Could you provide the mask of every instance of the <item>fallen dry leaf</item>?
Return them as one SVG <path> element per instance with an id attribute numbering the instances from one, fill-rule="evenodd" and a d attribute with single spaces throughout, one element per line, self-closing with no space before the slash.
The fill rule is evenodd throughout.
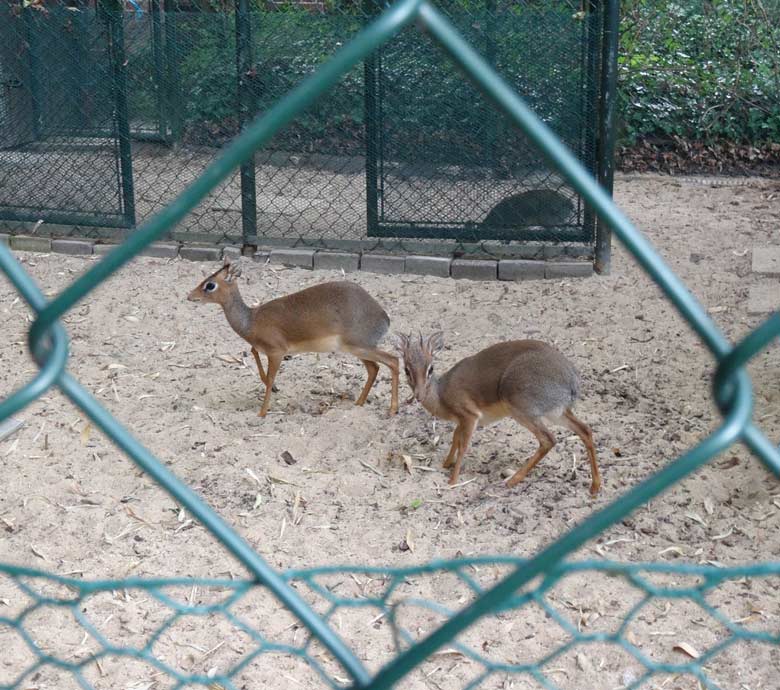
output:
<path id="1" fill-rule="evenodd" d="M 249 468 L 245 468 L 246 473 L 259 485 L 263 486 L 263 482 L 260 479 L 255 472 L 254 472 Z"/>
<path id="2" fill-rule="evenodd" d="M 87 422 L 81 432 L 81 443 L 86 446 L 89 441 L 91 433 L 92 428 L 91 423 Z"/>
<path id="3" fill-rule="evenodd" d="M 671 546 L 664 549 L 658 552 L 658 556 L 662 556 L 666 554 L 671 553 L 681 556 L 684 556 L 684 551 L 680 548 L 675 546 Z"/>
<path id="4" fill-rule="evenodd" d="M 406 535 L 400 544 L 398 548 L 402 551 L 409 551 L 413 553 L 415 549 L 415 545 L 412 539 L 410 530 L 407 530 Z"/>
<path id="5" fill-rule="evenodd" d="M 698 659 L 700 656 L 700 654 L 693 646 L 686 642 L 680 642 L 673 647 L 673 650 L 681 652 L 685 654 L 694 659 Z"/>
<path id="6" fill-rule="evenodd" d="M 284 485 L 297 486 L 295 483 L 286 480 L 269 474 L 267 476 L 267 480 L 271 483 Z"/>
<path id="7" fill-rule="evenodd" d="M 734 530 L 732 525 L 726 532 L 710 537 L 711 541 L 717 541 L 722 540 L 732 535 Z"/>
<path id="8" fill-rule="evenodd" d="M 576 657 L 576 663 L 578 668 L 582 671 L 586 673 L 591 673 L 594 669 L 592 664 L 588 657 L 582 653 L 578 653 Z"/>
<path id="9" fill-rule="evenodd" d="M 689 512 L 684 515 L 691 520 L 696 522 L 700 524 L 705 527 L 709 526 L 696 512 Z"/>

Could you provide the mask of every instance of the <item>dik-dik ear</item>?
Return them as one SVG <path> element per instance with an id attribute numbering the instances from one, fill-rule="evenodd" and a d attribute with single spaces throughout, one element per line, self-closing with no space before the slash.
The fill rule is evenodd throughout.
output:
<path id="1" fill-rule="evenodd" d="M 223 268 L 225 271 L 225 282 L 231 282 L 240 277 L 241 275 L 241 269 L 240 265 L 236 263 L 231 263 L 227 259 Z"/>
<path id="2" fill-rule="evenodd" d="M 443 349 L 444 345 L 443 336 L 443 332 L 439 331 L 431 335 L 428 339 L 426 345 L 426 349 L 430 354 L 434 354 L 438 352 Z"/>
<path id="3" fill-rule="evenodd" d="M 403 356 L 407 351 L 409 347 L 410 341 L 410 335 L 406 335 L 401 333 L 394 333 L 391 338 L 391 343 L 399 355 Z"/>

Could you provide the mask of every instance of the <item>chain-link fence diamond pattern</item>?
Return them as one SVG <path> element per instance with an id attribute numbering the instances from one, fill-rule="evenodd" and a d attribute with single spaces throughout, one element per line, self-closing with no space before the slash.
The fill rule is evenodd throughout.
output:
<path id="1" fill-rule="evenodd" d="M 766 592 L 776 591 L 780 563 L 767 563 L 727 569 L 678 565 L 629 565 L 566 561 L 576 549 L 734 444 L 743 442 L 775 476 L 780 476 L 780 450 L 753 424 L 751 387 L 745 363 L 780 334 L 780 314 L 774 314 L 736 346 L 730 344 L 679 279 L 555 135 L 468 44 L 440 11 L 423 0 L 402 0 L 383 13 L 304 82 L 246 127 L 239 137 L 181 195 L 53 299 L 48 301 L 6 247 L 0 243 L 0 267 L 37 315 L 29 333 L 30 350 L 40 369 L 30 382 L 0 404 L 0 420 L 7 418 L 56 385 L 92 422 L 198 520 L 253 576 L 247 581 L 159 580 L 81 581 L 7 565 L 0 566 L 0 632 L 12 661 L 0 667 L 0 688 L 21 688 L 49 673 L 57 687 L 119 687 L 129 678 L 164 678 L 169 687 L 237 687 L 279 685 L 279 672 L 268 660 L 280 654 L 300 662 L 298 668 L 326 686 L 383 689 L 393 687 L 410 674 L 427 674 L 434 652 L 450 647 L 471 661 L 454 680 L 463 688 L 504 687 L 509 678 L 524 678 L 535 688 L 563 688 L 554 663 L 585 645 L 609 645 L 611 659 L 631 659 L 644 669 L 640 675 L 619 679 L 624 688 L 637 688 L 652 680 L 666 686 L 670 674 L 686 676 L 708 689 L 720 688 L 737 656 L 769 669 L 780 638 L 775 621 L 734 606 L 736 590 L 747 579 Z M 712 392 L 723 418 L 720 427 L 687 452 L 526 561 L 509 558 L 440 562 L 409 569 L 343 568 L 277 573 L 210 509 L 112 417 L 65 369 L 69 343 L 59 319 L 87 294 L 195 208 L 287 124 L 337 84 L 341 77 L 415 20 L 540 149 L 562 177 L 595 209 L 683 316 L 717 361 Z M 695 644 L 684 647 L 688 661 L 652 653 L 644 618 L 658 603 L 682 607 L 702 625 Z M 575 578 L 615 577 L 616 598 L 605 626 L 584 631 L 566 601 L 586 589 Z M 513 614 L 524 624 L 555 626 L 555 645 L 547 649 L 506 649 L 486 642 L 485 633 Z M 366 635 L 366 623 L 389 634 L 394 654 L 370 669 L 356 653 Z M 145 607 L 148 623 L 146 630 L 118 630 L 112 613 L 120 596 L 124 605 Z M 255 618 L 266 590 L 285 608 L 289 629 L 268 628 L 268 618 Z M 197 664 L 178 659 L 167 638 L 172 631 L 204 651 Z M 447 573 L 451 584 L 436 594 L 423 584 L 431 573 Z M 331 623 L 352 610 L 361 615 L 357 629 L 348 623 L 337 635 Z M 234 643 L 208 646 L 212 631 Z M 221 660 L 213 673 L 205 660 L 213 654 Z M 63 640 L 80 641 L 63 653 Z M 496 569 L 482 580 L 479 567 Z M 193 592 L 200 586 L 204 593 L 196 602 Z"/>

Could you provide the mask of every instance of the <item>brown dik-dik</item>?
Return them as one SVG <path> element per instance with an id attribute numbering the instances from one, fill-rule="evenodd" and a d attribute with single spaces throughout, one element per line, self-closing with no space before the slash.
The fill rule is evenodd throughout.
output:
<path id="1" fill-rule="evenodd" d="M 426 339 L 399 335 L 399 348 L 402 353 L 407 377 L 416 399 L 433 415 L 457 423 L 451 447 L 444 463 L 445 468 L 453 467 L 449 482 L 453 485 L 458 479 L 462 460 L 477 425 L 485 426 L 505 417 L 511 417 L 534 434 L 540 444 L 538 450 L 506 483 L 511 487 L 517 485 L 553 447 L 557 441 L 544 422 L 566 426 L 581 438 L 588 452 L 592 482 L 590 492 L 595 495 L 600 489 L 600 477 L 591 429 L 573 414 L 571 407 L 579 394 L 579 377 L 572 364 L 558 351 L 546 343 L 532 340 L 522 340 L 499 343 L 461 360 L 439 378 L 433 374 L 433 357 L 443 346 L 442 333 L 437 333 Z"/>
<path id="2" fill-rule="evenodd" d="M 376 347 L 389 328 L 389 317 L 380 305 L 360 286 L 346 281 L 323 283 L 279 298 L 254 307 L 247 306 L 241 297 L 237 283 L 241 271 L 237 265 L 226 263 L 223 267 L 202 281 L 188 296 L 189 300 L 220 304 L 232 329 L 250 344 L 260 377 L 265 386 L 265 394 L 259 416 L 264 417 L 268 410 L 275 378 L 285 354 L 299 352 L 347 352 L 361 359 L 367 370 L 368 378 L 356 404 L 364 404 L 376 378 L 380 362 L 390 368 L 392 379 L 390 413 L 397 413 L 399 365 L 397 357 Z M 268 357 L 267 372 L 263 370 L 259 351 Z"/>

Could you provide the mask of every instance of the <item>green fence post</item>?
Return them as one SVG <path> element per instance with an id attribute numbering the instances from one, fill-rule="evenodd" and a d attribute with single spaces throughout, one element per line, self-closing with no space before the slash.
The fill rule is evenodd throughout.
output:
<path id="1" fill-rule="evenodd" d="M 366 200 L 366 213 L 367 233 L 370 238 L 377 230 L 379 221 L 378 168 L 378 160 L 380 129 L 382 125 L 377 100 L 377 71 L 380 60 L 380 53 L 379 49 L 370 54 L 364 61 L 364 122 L 365 144 Z M 368 22 L 376 12 L 377 6 L 375 0 L 364 0 L 363 7 Z"/>
<path id="2" fill-rule="evenodd" d="M 117 0 L 101 0 L 105 5 L 105 15 L 109 32 L 109 44 L 112 79 L 112 92 L 115 108 L 114 130 L 118 139 L 119 170 L 122 195 L 121 204 L 122 214 L 127 227 L 132 227 L 136 223 L 131 143 L 127 99 L 126 62 L 124 43 L 124 17 L 122 4 Z"/>
<path id="3" fill-rule="evenodd" d="M 237 86 L 239 125 L 242 130 L 244 125 L 254 117 L 256 109 L 254 82 L 255 69 L 253 53 L 253 35 L 249 0 L 235 0 L 236 59 L 237 69 Z M 243 246 L 254 246 L 257 242 L 257 212 L 256 195 L 255 156 L 254 152 L 240 165 L 241 206 Z"/>
<path id="4" fill-rule="evenodd" d="M 586 15 L 583 20 L 583 29 L 586 37 L 584 43 L 586 54 L 586 67 L 585 71 L 583 121 L 589 123 L 598 112 L 599 101 L 597 92 L 600 56 L 598 38 L 602 28 L 599 19 L 601 0 L 588 0 L 586 5 L 587 9 Z M 582 161 L 592 175 L 597 169 L 597 139 L 594 126 L 586 126 L 583 139 L 583 152 Z M 589 241 L 595 243 L 595 230 L 597 223 L 597 216 L 591 205 L 585 200 L 583 224 L 583 230 Z"/>
<path id="5" fill-rule="evenodd" d="M 160 0 L 150 0 L 150 6 L 151 38 L 154 75 L 153 79 L 157 118 L 157 133 L 163 141 L 169 141 L 168 126 L 168 117 L 166 106 L 164 85 L 165 81 L 165 71 L 162 23 Z"/>
<path id="6" fill-rule="evenodd" d="M 39 141 L 41 137 L 41 120 L 40 93 L 38 72 L 40 68 L 36 50 L 37 43 L 34 10 L 30 7 L 23 7 L 22 11 L 25 34 L 26 51 L 28 58 L 29 80 L 31 103 L 33 136 L 35 141 Z"/>
<path id="7" fill-rule="evenodd" d="M 89 117 L 90 114 L 85 106 L 89 89 L 89 82 L 96 78 L 94 69 L 90 69 L 92 58 L 89 51 L 89 21 L 87 15 L 88 7 L 85 2 L 81 1 L 75 5 L 80 10 L 73 13 L 71 21 L 71 32 L 67 39 L 71 42 L 67 49 L 72 62 L 73 69 L 72 82 L 73 92 L 78 94 L 71 100 L 72 106 L 68 108 L 73 110 L 73 133 L 83 136 L 101 136 L 102 123 L 97 123 Z"/>
<path id="8" fill-rule="evenodd" d="M 492 164 L 494 176 L 501 180 L 511 177 L 507 169 L 502 169 L 500 162 L 500 144 L 504 114 L 490 106 L 487 115 L 488 121 L 486 127 L 487 148 L 489 159 Z M 485 0 L 485 10 L 486 14 L 485 21 L 485 59 L 495 70 L 497 61 L 496 33 L 498 20 L 496 0 Z"/>
<path id="9" fill-rule="evenodd" d="M 165 73 L 164 86 L 165 93 L 164 98 L 170 130 L 170 141 L 180 142 L 182 134 L 183 120 L 181 108 L 181 97 L 178 64 L 179 65 L 176 8 L 173 0 L 163 0 Z"/>
<path id="10" fill-rule="evenodd" d="M 611 196 L 613 192 L 614 172 L 615 124 L 619 30 L 619 0 L 603 0 L 603 22 L 601 80 L 599 116 L 598 163 L 598 181 Z M 599 274 L 609 274 L 611 266 L 611 247 L 612 231 L 608 224 L 598 218 L 596 228 L 595 256 L 594 267 Z"/>

